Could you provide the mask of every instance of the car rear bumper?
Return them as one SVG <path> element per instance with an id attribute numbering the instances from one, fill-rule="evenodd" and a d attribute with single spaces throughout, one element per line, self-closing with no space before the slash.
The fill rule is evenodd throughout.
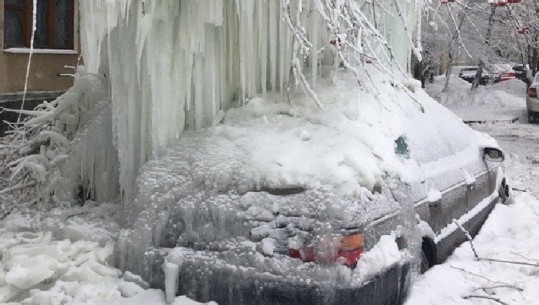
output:
<path id="1" fill-rule="evenodd" d="M 530 112 L 539 112 L 539 99 L 533 98 L 527 98 L 526 103 L 527 101 L 527 111 Z"/>
<path id="2" fill-rule="evenodd" d="M 282 305 L 309 304 L 347 304 L 370 305 L 388 305 L 399 304 L 403 302 L 409 268 L 407 264 L 403 266 L 395 266 L 381 274 L 376 276 L 362 286 L 356 286 L 341 284 L 324 286 L 310 285 L 305 282 L 289 282 L 278 278 L 270 279 L 263 275 L 245 278 L 231 269 L 222 269 L 215 272 L 210 283 L 186 277 L 180 280 L 184 283 L 191 283 L 191 285 L 186 285 L 178 292 L 203 301 L 215 300 L 221 305 L 230 304 L 278 304 Z M 208 291 L 204 286 L 212 288 L 208 296 Z M 222 285 L 223 281 L 229 285 Z"/>
<path id="3" fill-rule="evenodd" d="M 281 305 L 289 305 L 310 304 L 314 305 L 331 304 L 386 305 L 397 305 L 403 303 L 408 289 L 411 262 L 393 265 L 383 272 L 360 284 L 345 283 L 324 279 L 277 276 L 268 273 L 211 260 L 197 259 L 187 261 L 182 264 L 178 279 L 178 295 L 184 295 L 201 302 L 214 301 L 221 305 L 233 304 L 238 305 L 264 304 Z M 165 278 L 161 267 L 164 261 L 164 256 L 158 255 L 161 259 L 152 256 L 154 275 L 152 279 L 152 287 L 164 289 Z"/>

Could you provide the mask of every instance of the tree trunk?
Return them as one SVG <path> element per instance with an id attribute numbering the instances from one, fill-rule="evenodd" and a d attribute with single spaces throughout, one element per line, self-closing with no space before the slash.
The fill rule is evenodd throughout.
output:
<path id="1" fill-rule="evenodd" d="M 447 92 L 449 88 L 449 79 L 451 74 L 453 63 L 453 58 L 452 51 L 453 50 L 449 49 L 448 58 L 448 63 L 447 67 L 446 74 L 445 84 L 443 89 L 442 92 Z"/>
<path id="2" fill-rule="evenodd" d="M 485 39 L 485 44 L 487 47 L 490 46 L 490 41 L 492 34 L 492 29 L 494 18 L 494 17 L 496 10 L 496 6 L 492 6 L 491 9 L 491 13 L 489 17 L 489 19 L 487 31 Z M 480 81 L 482 77 L 484 62 L 481 58 L 480 60 L 475 78 L 472 84 L 471 90 L 473 91 L 479 87 Z"/>
<path id="3" fill-rule="evenodd" d="M 537 48 L 533 47 L 531 62 L 532 75 L 535 75 L 537 72 L 537 67 L 539 58 L 539 54 Z"/>
<path id="4" fill-rule="evenodd" d="M 481 60 L 479 63 L 474 80 L 472 84 L 472 88 L 471 89 L 472 91 L 476 89 L 477 89 L 480 84 L 480 81 L 482 77 L 484 62 Z"/>

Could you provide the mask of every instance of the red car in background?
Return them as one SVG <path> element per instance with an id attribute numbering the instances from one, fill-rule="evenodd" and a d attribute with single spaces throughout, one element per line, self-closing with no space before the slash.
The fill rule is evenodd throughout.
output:
<path id="1" fill-rule="evenodd" d="M 506 71 L 500 74 L 500 81 L 505 81 L 511 79 L 515 79 L 516 77 L 516 72 L 512 69 L 507 71 Z"/>

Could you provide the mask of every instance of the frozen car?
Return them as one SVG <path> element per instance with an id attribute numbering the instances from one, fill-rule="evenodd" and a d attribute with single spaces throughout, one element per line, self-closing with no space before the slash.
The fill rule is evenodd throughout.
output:
<path id="1" fill-rule="evenodd" d="M 528 88 L 526 100 L 528 116 L 528 121 L 531 123 L 537 121 L 539 116 L 539 101 L 537 93 L 537 91 L 539 87 L 539 73 L 537 74 L 536 74 L 534 79 L 532 83 Z"/>
<path id="2" fill-rule="evenodd" d="M 509 193 L 502 167 L 503 154 L 492 139 L 471 129 L 449 111 L 428 97 L 416 82 L 394 83 L 389 75 L 377 80 L 376 94 L 357 88 L 355 79 L 343 75 L 334 83 L 318 83 L 318 96 L 325 106 L 322 111 L 310 108 L 307 96 L 291 94 L 290 99 L 270 95 L 252 99 L 243 106 L 228 111 L 222 122 L 208 129 L 185 133 L 167 154 L 146 164 L 137 179 L 137 195 L 130 207 L 127 228 L 120 235 L 118 246 L 119 267 L 139 275 L 153 287 L 164 289 L 169 300 L 179 293 L 200 301 L 216 301 L 221 304 L 399 304 L 404 300 L 412 271 L 442 262 L 466 238 L 459 226 L 476 235 L 495 203 L 506 199 Z"/>

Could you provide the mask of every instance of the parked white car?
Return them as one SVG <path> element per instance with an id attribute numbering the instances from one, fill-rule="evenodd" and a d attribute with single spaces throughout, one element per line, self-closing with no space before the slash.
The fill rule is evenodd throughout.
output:
<path id="1" fill-rule="evenodd" d="M 537 73 L 534 78 L 532 83 L 528 89 L 526 100 L 528 115 L 528 121 L 531 123 L 537 121 L 539 116 L 539 99 L 537 93 L 539 86 L 539 73 Z"/>

